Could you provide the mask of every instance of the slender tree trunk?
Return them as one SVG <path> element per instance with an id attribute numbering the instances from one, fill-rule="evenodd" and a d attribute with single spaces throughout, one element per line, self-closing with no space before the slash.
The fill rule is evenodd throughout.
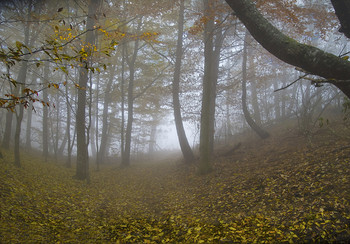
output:
<path id="1" fill-rule="evenodd" d="M 124 75 L 125 67 L 126 47 L 124 42 L 122 45 L 122 54 L 121 73 L 121 128 L 120 132 L 121 136 L 121 143 L 120 147 L 121 153 L 121 159 L 123 160 L 125 153 L 125 135 L 124 131 L 125 125 L 125 85 L 125 79 Z"/>
<path id="2" fill-rule="evenodd" d="M 7 111 L 6 114 L 6 119 L 5 130 L 3 139 L 2 143 L 2 147 L 5 149 L 9 149 L 12 129 L 13 115 L 14 113 L 11 111 Z"/>
<path id="3" fill-rule="evenodd" d="M 43 117 L 42 121 L 43 127 L 42 136 L 43 150 L 43 154 L 45 161 L 47 161 L 48 155 L 48 111 L 48 107 L 47 105 L 43 105 Z M 47 86 L 49 74 L 49 62 L 45 62 L 44 73 L 44 78 L 43 85 L 44 83 L 46 87 Z M 44 89 L 43 92 L 43 102 L 48 103 L 48 93 L 47 89 Z"/>
<path id="4" fill-rule="evenodd" d="M 106 154 L 108 135 L 108 127 L 109 129 L 108 120 L 108 111 L 110 100 L 110 94 L 112 87 L 114 77 L 115 73 L 116 65 L 113 65 L 111 68 L 109 79 L 106 86 L 104 100 L 103 106 L 102 121 L 102 129 L 101 140 L 100 149 L 98 153 L 97 167 L 104 162 Z"/>
<path id="5" fill-rule="evenodd" d="M 91 60 L 90 56 L 87 61 L 83 62 L 83 67 L 80 68 L 79 75 L 79 84 L 80 88 L 78 90 L 78 105 L 76 116 L 77 142 L 77 154 L 76 173 L 75 178 L 82 180 L 86 180 L 89 182 L 88 143 L 86 139 L 86 123 L 85 119 L 86 113 L 86 92 L 88 80 L 88 72 L 87 68 L 90 64 Z M 95 23 L 95 14 L 96 14 L 100 4 L 100 0 L 90 0 L 87 20 L 86 27 L 87 30 L 93 30 Z M 88 31 L 86 37 L 86 43 L 93 45 L 95 42 L 95 31 Z"/>
<path id="6" fill-rule="evenodd" d="M 67 84 L 65 88 L 66 92 L 66 96 L 67 114 L 66 130 L 67 138 L 67 156 L 66 167 L 70 168 L 71 166 L 71 155 L 72 149 L 71 144 L 71 132 L 70 134 L 71 126 L 71 109 L 69 99 L 69 93 L 68 86 Z"/>
<path id="7" fill-rule="evenodd" d="M 18 114 L 16 110 L 16 127 L 14 145 L 14 163 L 17 167 L 21 167 L 20 156 L 20 141 L 21 125 L 23 117 L 24 111 L 24 105 L 19 103 L 18 107 L 19 109 Z M 23 90 L 25 86 L 27 73 L 28 66 L 28 62 L 27 61 L 23 61 L 19 72 L 17 81 L 19 85 L 19 90 L 17 90 L 17 94 L 23 94 Z M 24 27 L 24 43 L 27 47 L 29 45 L 30 17 L 32 5 L 32 1 L 29 1 L 28 5 L 27 20 L 27 21 Z"/>
<path id="8" fill-rule="evenodd" d="M 96 170 L 99 171 L 99 155 L 100 151 L 99 142 L 99 102 L 100 96 L 99 92 L 100 82 L 100 77 L 98 76 L 96 87 L 97 87 L 96 91 L 96 95 L 95 112 L 95 124 L 94 122 L 95 130 L 95 145 L 94 145 L 96 149 Z"/>
<path id="9" fill-rule="evenodd" d="M 150 138 L 149 143 L 149 147 L 148 151 L 150 156 L 153 156 L 151 155 L 155 152 L 156 142 L 156 138 L 157 126 L 158 122 L 156 118 L 154 117 L 153 116 L 153 121 L 151 125 Z"/>
<path id="10" fill-rule="evenodd" d="M 278 120 L 281 118 L 281 114 L 280 99 L 280 93 L 276 92 L 275 94 L 274 92 L 274 101 L 275 119 Z M 274 90 L 278 89 L 278 86 L 277 81 L 275 78 L 273 82 Z"/>
<path id="11" fill-rule="evenodd" d="M 269 134 L 257 125 L 253 119 L 251 117 L 248 110 L 246 97 L 247 95 L 246 87 L 247 77 L 247 47 L 249 38 L 248 34 L 250 33 L 246 32 L 245 36 L 243 53 L 242 72 L 242 102 L 243 112 L 246 120 L 249 126 L 263 139 L 269 137 Z"/>
<path id="12" fill-rule="evenodd" d="M 135 71 L 135 64 L 139 47 L 139 39 L 135 40 L 133 55 L 130 61 L 127 54 L 126 56 L 126 60 L 128 64 L 130 76 L 129 75 L 128 94 L 128 117 L 126 130 L 125 137 L 125 148 L 122 160 L 122 167 L 126 167 L 130 165 L 131 143 L 132 128 L 133 122 L 133 106 L 134 100 L 133 91 L 134 87 Z M 142 19 L 140 19 L 137 29 L 137 33 L 139 32 L 141 27 L 142 21 Z"/>
<path id="13" fill-rule="evenodd" d="M 31 138 L 32 120 L 33 108 L 33 104 L 31 101 L 30 104 L 27 110 L 27 116 L 26 133 L 26 149 L 28 149 L 30 150 L 32 146 L 31 145 Z M 36 77 L 33 73 L 32 81 L 33 80 L 32 84 L 35 84 Z"/>
<path id="14" fill-rule="evenodd" d="M 174 116 L 176 128 L 180 146 L 184 159 L 185 163 L 190 163 L 194 161 L 194 155 L 192 150 L 188 142 L 184 128 L 181 113 L 181 107 L 179 97 L 179 89 L 181 70 L 181 62 L 183 50 L 183 39 L 184 17 L 184 0 L 181 0 L 180 11 L 178 23 L 178 36 L 176 52 L 176 56 L 174 76 L 173 83 L 172 91 L 173 97 L 173 102 Z"/>
<path id="15" fill-rule="evenodd" d="M 15 160 L 14 163 L 17 167 L 21 167 L 20 156 L 20 141 L 21 125 L 23 117 L 24 111 L 24 105 L 19 103 L 18 107 L 18 111 L 16 111 L 16 128 L 15 132 L 14 149 L 14 156 Z M 22 94 L 25 84 L 27 72 L 28 64 L 25 60 L 22 64 L 18 77 L 17 82 L 20 84 L 18 94 Z"/>

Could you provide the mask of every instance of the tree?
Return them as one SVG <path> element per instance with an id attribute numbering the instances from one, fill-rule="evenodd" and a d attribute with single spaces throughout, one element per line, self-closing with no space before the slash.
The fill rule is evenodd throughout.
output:
<path id="1" fill-rule="evenodd" d="M 350 2 L 346 0 L 331 0 L 332 3 L 335 10 L 335 12 L 340 22 L 341 26 L 339 30 L 339 32 L 344 33 L 345 36 L 349 38 L 350 38 L 350 14 L 349 16 L 350 10 Z"/>
<path id="2" fill-rule="evenodd" d="M 126 47 L 126 63 L 128 64 L 129 68 L 129 73 L 128 94 L 127 98 L 128 106 L 128 110 L 127 125 L 125 133 L 125 143 L 123 156 L 122 161 L 122 167 L 126 167 L 130 165 L 131 143 L 131 138 L 133 122 L 134 102 L 135 97 L 134 96 L 134 91 L 135 69 L 135 65 L 138 52 L 140 48 L 139 47 L 139 38 L 137 38 L 134 43 L 134 46 L 133 51 L 131 55 L 131 58 L 129 58 L 128 53 Z M 142 25 L 142 18 L 140 18 L 140 19 L 137 26 L 137 33 L 140 33 L 141 23 Z"/>
<path id="3" fill-rule="evenodd" d="M 245 35 L 243 52 L 242 71 L 242 104 L 244 116 L 249 126 L 258 134 L 260 138 L 264 139 L 268 137 L 269 137 L 269 133 L 264 130 L 254 121 L 249 112 L 247 105 L 247 98 L 246 100 L 247 94 L 247 90 L 246 86 L 247 80 L 247 48 L 249 40 L 249 34 L 250 33 L 246 32 Z"/>
<path id="4" fill-rule="evenodd" d="M 85 119 L 86 113 L 86 94 L 88 79 L 88 68 L 91 64 L 91 54 L 90 56 L 83 61 L 82 66 L 79 70 L 79 79 L 78 102 L 78 106 L 76 116 L 77 138 L 77 160 L 76 173 L 75 178 L 82 180 L 89 180 L 88 146 L 88 142 L 86 139 L 86 123 Z M 100 0 L 91 0 L 89 3 L 88 15 L 86 23 L 86 30 L 90 30 L 87 33 L 85 42 L 87 51 L 89 53 L 93 52 L 93 46 L 95 42 L 95 32 L 91 30 L 93 30 L 96 22 L 96 14 L 100 6 Z"/>
<path id="5" fill-rule="evenodd" d="M 302 44 L 293 39 L 288 37 L 285 35 L 265 19 L 250 0 L 225 0 L 232 9 L 234 13 L 241 21 L 249 31 L 252 36 L 267 50 L 272 54 L 281 60 L 287 63 L 305 70 L 305 72 L 313 74 L 325 78 L 324 80 L 320 80 L 319 83 L 329 83 L 334 85 L 344 93 L 349 99 L 350 95 L 350 62 L 342 58 L 326 52 L 313 46 Z M 340 2 L 346 2 L 340 0 Z"/>
<path id="6" fill-rule="evenodd" d="M 24 111 L 24 104 L 20 104 L 19 107 L 19 111 L 16 111 L 16 125 L 14 145 L 14 163 L 17 167 L 21 167 L 20 158 L 20 141 L 21 125 L 23 117 Z M 19 85 L 16 90 L 17 97 L 18 96 L 22 96 L 25 86 L 28 66 L 28 62 L 24 61 L 21 65 L 17 80 Z M 30 22 L 30 18 L 33 5 L 31 0 L 28 3 L 28 7 L 26 20 L 27 20 L 25 25 L 24 26 L 24 42 L 26 46 L 29 46 L 29 40 Z"/>
<path id="7" fill-rule="evenodd" d="M 220 23 L 222 21 L 217 21 L 218 25 L 215 25 L 215 9 L 216 1 L 210 0 L 204 0 L 204 11 L 205 15 L 204 20 L 204 65 L 203 88 L 200 128 L 200 161 L 198 171 L 199 174 L 204 174 L 208 173 L 212 170 L 211 161 L 214 145 L 214 132 L 216 97 L 216 89 L 219 71 L 220 54 L 225 34 L 222 32 L 224 31 Z"/>
<path id="8" fill-rule="evenodd" d="M 48 139 L 49 135 L 48 124 L 48 106 L 44 105 L 43 108 L 43 114 L 42 123 L 43 127 L 42 132 L 42 142 L 43 150 L 42 152 L 45 159 L 46 160 L 47 160 L 49 152 L 49 143 Z M 48 83 L 50 66 L 49 61 L 45 62 L 44 71 L 43 83 L 46 84 Z M 47 104 L 48 104 L 48 90 L 46 89 L 44 89 L 42 95 L 43 93 L 43 102 Z"/>
<path id="9" fill-rule="evenodd" d="M 194 161 L 194 155 L 192 150 L 188 142 L 184 128 L 182 120 L 181 111 L 181 107 L 179 97 L 179 90 L 181 70 L 181 64 L 183 49 L 183 40 L 184 18 L 184 0 L 180 0 L 180 7 L 178 25 L 178 36 L 176 50 L 176 55 L 174 75 L 173 82 L 172 90 L 173 100 L 173 106 L 175 123 L 179 142 L 180 146 L 184 159 L 185 163 L 190 163 Z"/>

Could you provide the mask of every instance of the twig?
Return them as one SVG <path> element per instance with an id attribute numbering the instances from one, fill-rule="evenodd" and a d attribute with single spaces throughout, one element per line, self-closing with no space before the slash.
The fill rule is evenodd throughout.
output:
<path id="1" fill-rule="evenodd" d="M 277 92 L 285 89 L 291 86 L 297 82 L 298 81 L 305 78 L 308 74 L 309 76 L 308 72 L 307 74 L 305 74 L 302 76 L 301 76 L 297 79 L 291 83 L 284 87 L 274 90 L 274 92 Z"/>

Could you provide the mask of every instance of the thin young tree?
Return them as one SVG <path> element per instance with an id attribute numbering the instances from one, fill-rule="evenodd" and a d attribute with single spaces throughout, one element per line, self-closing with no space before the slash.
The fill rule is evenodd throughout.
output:
<path id="1" fill-rule="evenodd" d="M 184 128 L 181 113 L 181 108 L 179 96 L 180 88 L 179 90 L 180 85 L 181 69 L 181 63 L 183 51 L 183 40 L 184 18 L 184 0 L 180 0 L 180 7 L 178 23 L 178 36 L 176 50 L 176 55 L 175 66 L 172 90 L 173 102 L 174 116 L 177 133 L 180 146 L 183 156 L 185 163 L 190 163 L 194 161 L 194 155 L 192 150 L 188 142 Z"/>

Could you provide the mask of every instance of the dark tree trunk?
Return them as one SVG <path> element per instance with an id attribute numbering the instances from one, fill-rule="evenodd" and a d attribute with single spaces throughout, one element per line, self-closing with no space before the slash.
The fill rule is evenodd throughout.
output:
<path id="1" fill-rule="evenodd" d="M 339 32 L 344 33 L 345 36 L 349 38 L 350 38 L 350 1 L 348 0 L 331 0 L 333 6 L 335 10 L 335 12 L 340 22 L 341 26 L 339 30 Z"/>
<path id="2" fill-rule="evenodd" d="M 16 126 L 14 142 L 14 156 L 15 160 L 14 162 L 17 167 L 21 167 L 20 156 L 20 141 L 21 125 L 23 117 L 24 111 L 24 106 L 23 104 L 19 104 L 16 110 Z M 22 95 L 22 91 L 24 88 L 26 79 L 28 64 L 25 60 L 20 69 L 17 81 L 20 84 L 18 94 Z"/>
<path id="3" fill-rule="evenodd" d="M 248 111 L 246 95 L 247 96 L 246 86 L 247 80 L 247 45 L 249 38 L 248 34 L 250 33 L 246 32 L 244 43 L 243 55 L 242 70 L 242 104 L 244 116 L 249 126 L 258 134 L 260 138 L 264 139 L 270 136 L 269 135 L 266 131 L 265 131 L 258 125 L 255 122 L 250 115 L 249 111 Z"/>
<path id="4" fill-rule="evenodd" d="M 200 141 L 200 145 L 199 149 L 200 153 L 200 159 L 198 171 L 199 174 L 204 174 L 209 173 L 212 169 L 211 162 L 214 146 L 214 134 L 215 112 L 216 88 L 218 76 L 220 54 L 224 36 L 220 25 L 215 29 L 214 19 L 212 15 L 215 3 L 215 1 L 209 0 L 204 0 L 204 7 L 205 15 L 211 18 L 205 23 L 204 30 L 204 55 L 205 57 L 204 66 L 203 89 L 201 115 Z"/>
<path id="5" fill-rule="evenodd" d="M 181 62 L 183 50 L 183 45 L 184 11 L 184 0 L 181 0 L 180 10 L 178 24 L 178 37 L 176 51 L 176 56 L 174 76 L 172 89 L 173 101 L 174 116 L 177 133 L 180 146 L 184 159 L 185 163 L 190 163 L 194 161 L 194 155 L 192 150 L 188 142 L 184 128 L 181 113 L 181 107 L 179 97 L 179 89 L 181 70 Z"/>
<path id="6" fill-rule="evenodd" d="M 99 164 L 103 163 L 105 159 L 107 146 L 108 136 L 108 127 L 109 129 L 108 120 L 108 111 L 110 100 L 112 86 L 115 73 L 116 65 L 113 65 L 111 68 L 110 77 L 109 75 L 109 80 L 108 80 L 105 92 L 103 108 L 102 121 L 102 129 L 101 140 L 100 149 L 98 153 L 97 167 L 98 166 L 99 168 Z"/>
<path id="7" fill-rule="evenodd" d="M 7 111 L 6 118 L 5 131 L 3 136 L 2 147 L 5 149 L 9 149 L 11 138 L 12 127 L 13 115 L 14 113 L 11 111 Z"/>
<path id="8" fill-rule="evenodd" d="M 78 90 L 78 106 L 76 116 L 77 140 L 77 156 L 76 173 L 75 178 L 81 180 L 85 180 L 89 181 L 88 142 L 86 139 L 86 123 L 85 119 L 86 113 L 86 91 L 88 80 L 88 71 L 87 67 L 89 66 L 91 61 L 91 56 L 88 60 L 83 63 L 83 67 L 80 68 L 79 75 L 79 84 L 80 88 Z M 88 17 L 87 16 L 86 29 L 88 30 L 86 38 L 86 43 L 93 45 L 95 42 L 95 32 L 90 30 L 94 29 L 95 21 L 95 15 L 100 5 L 100 1 L 91 0 L 89 4 Z"/>
<path id="9" fill-rule="evenodd" d="M 18 107 L 19 111 L 16 110 L 16 126 L 14 144 L 14 163 L 17 167 L 21 167 L 20 156 L 20 141 L 21 125 L 23 117 L 24 111 L 24 105 L 19 103 Z M 27 73 L 28 67 L 28 63 L 27 61 L 23 61 L 19 72 L 17 81 L 19 85 L 16 92 L 18 97 L 18 95 L 23 95 L 23 90 L 25 87 Z M 27 47 L 29 45 L 30 17 L 31 15 L 32 1 L 29 1 L 28 4 L 27 21 L 24 27 L 24 43 Z M 26 58 L 30 55 L 25 55 L 28 56 L 24 58 Z"/>
<path id="10" fill-rule="evenodd" d="M 211 114 L 211 107 L 213 102 L 212 99 L 216 100 L 215 99 L 215 95 L 212 90 L 213 86 L 214 78 L 213 58 L 214 54 L 213 35 L 214 25 L 214 21 L 211 17 L 205 24 L 204 31 L 204 59 L 205 57 L 204 66 L 203 88 L 202 103 L 201 113 L 200 142 L 200 161 L 198 171 L 199 174 L 205 174 L 209 173 L 212 169 L 211 161 L 212 157 L 213 148 L 211 148 L 213 137 L 211 128 L 214 123 L 215 122 L 210 120 L 214 117 Z M 210 0 L 204 0 L 204 10 L 206 15 L 210 16 L 211 9 L 210 4 L 211 6 Z"/>
<path id="11" fill-rule="evenodd" d="M 31 138 L 32 120 L 33 108 L 33 104 L 31 101 L 29 106 L 28 107 L 27 112 L 27 116 L 26 133 L 26 149 L 28 149 L 30 150 L 32 146 L 31 145 Z M 32 84 L 36 85 L 36 80 L 37 76 L 34 74 L 32 74 Z"/>

